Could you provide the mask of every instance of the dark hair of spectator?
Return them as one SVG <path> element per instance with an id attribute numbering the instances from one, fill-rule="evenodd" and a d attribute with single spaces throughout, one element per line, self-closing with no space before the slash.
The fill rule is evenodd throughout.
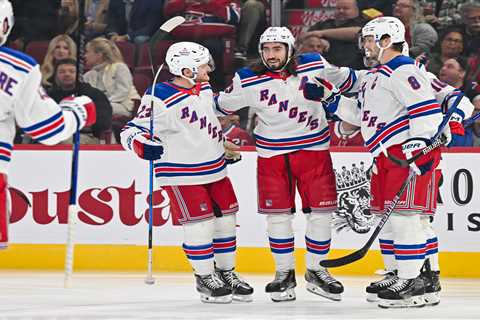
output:
<path id="1" fill-rule="evenodd" d="M 467 74 L 469 70 L 469 64 L 467 58 L 463 56 L 459 56 L 455 58 L 454 58 L 458 63 L 461 69 Z"/>
<path id="2" fill-rule="evenodd" d="M 444 29 L 442 33 L 440 35 L 435 45 L 432 49 L 433 52 L 437 52 L 440 53 L 441 51 L 441 44 L 449 33 L 455 32 L 461 34 L 463 42 L 464 40 L 465 42 L 465 33 L 463 28 L 455 25 L 456 26 L 450 26 Z M 464 48 L 460 54 L 463 55 L 465 49 L 465 45 L 462 47 Z"/>
<path id="3" fill-rule="evenodd" d="M 54 70 L 54 71 L 53 75 L 56 76 L 59 66 L 64 65 L 66 64 L 75 66 L 76 68 L 76 60 L 71 58 L 64 58 L 66 59 L 62 59 L 55 63 Z"/>

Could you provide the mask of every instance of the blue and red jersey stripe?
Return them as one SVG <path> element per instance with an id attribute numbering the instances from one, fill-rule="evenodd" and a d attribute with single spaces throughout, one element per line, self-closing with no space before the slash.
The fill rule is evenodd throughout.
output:
<path id="1" fill-rule="evenodd" d="M 409 118 L 412 119 L 419 117 L 431 115 L 432 114 L 441 113 L 441 109 L 437 101 L 433 99 L 432 100 L 428 100 L 417 103 L 407 107 L 408 112 L 409 114 Z"/>
<path id="2" fill-rule="evenodd" d="M 302 64 L 297 66 L 296 69 L 297 73 L 301 73 L 306 72 L 323 69 L 324 68 L 324 64 L 323 61 L 319 60 L 318 61 L 314 61 L 309 63 Z"/>
<path id="3" fill-rule="evenodd" d="M 224 155 L 214 160 L 206 162 L 186 164 L 182 163 L 177 163 L 159 162 L 154 164 L 154 171 L 156 177 L 167 177 L 190 176 L 207 175 L 216 173 L 221 171 L 225 169 L 226 165 Z"/>
<path id="4" fill-rule="evenodd" d="M 410 128 L 409 121 L 407 116 L 401 116 L 383 127 L 382 129 L 377 131 L 371 138 L 365 141 L 365 145 L 369 150 L 370 152 L 374 152 L 380 145 L 380 143 L 384 143 L 386 142 L 396 135 Z"/>
<path id="5" fill-rule="evenodd" d="M 13 148 L 11 144 L 3 142 L 0 142 L 0 160 L 3 161 L 9 162 L 11 159 L 11 153 Z"/>
<path id="6" fill-rule="evenodd" d="M 303 136 L 279 139 L 266 138 L 259 135 L 255 133 L 256 144 L 257 148 L 272 150 L 294 150 L 303 149 L 314 146 L 324 144 L 329 142 L 330 138 L 328 127 L 320 131 L 315 133 Z"/>
<path id="7" fill-rule="evenodd" d="M 37 123 L 31 126 L 23 128 L 23 131 L 29 135 L 33 138 L 38 141 L 42 141 L 47 139 L 63 131 L 64 127 L 65 127 L 63 114 L 61 110 L 59 112 L 47 119 Z"/>

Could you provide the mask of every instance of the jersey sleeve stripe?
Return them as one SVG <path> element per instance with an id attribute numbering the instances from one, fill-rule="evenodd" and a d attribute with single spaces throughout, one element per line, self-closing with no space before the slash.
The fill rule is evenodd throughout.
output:
<path id="1" fill-rule="evenodd" d="M 219 96 L 215 96 L 214 99 L 215 109 L 219 112 L 224 115 L 229 115 L 234 113 L 232 112 L 230 112 L 221 108 L 218 102 L 218 100 Z"/>
<path id="2" fill-rule="evenodd" d="M 23 128 L 23 131 L 30 135 L 33 138 L 40 141 L 47 139 L 62 131 L 64 127 L 64 119 L 63 114 L 61 111 L 49 118 L 29 127 Z"/>
<path id="3" fill-rule="evenodd" d="M 3 161 L 9 162 L 11 159 L 11 153 L 13 148 L 11 144 L 0 142 L 0 160 Z"/>

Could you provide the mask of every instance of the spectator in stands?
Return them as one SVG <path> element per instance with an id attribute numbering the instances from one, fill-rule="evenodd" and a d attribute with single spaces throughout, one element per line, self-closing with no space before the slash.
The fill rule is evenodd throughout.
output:
<path id="1" fill-rule="evenodd" d="M 464 23 L 463 27 L 466 35 L 465 40 L 465 53 L 467 56 L 480 54 L 480 2 L 473 2 L 465 4 L 461 7 L 461 11 Z"/>
<path id="2" fill-rule="evenodd" d="M 235 59 L 246 60 L 249 49 L 254 50 L 256 55 L 258 41 L 260 33 L 259 28 L 262 32 L 266 27 L 266 17 L 265 13 L 266 9 L 263 0 L 242 0 L 240 23 L 238 29 L 237 46 L 235 52 Z"/>
<path id="3" fill-rule="evenodd" d="M 314 34 L 312 34 L 303 38 L 298 46 L 298 50 L 300 53 L 311 52 L 315 52 L 324 55 L 328 52 L 330 45 L 330 43 L 326 40 L 321 38 Z"/>
<path id="4" fill-rule="evenodd" d="M 240 117 L 237 115 L 231 115 L 229 116 L 219 117 L 219 121 L 222 127 L 223 135 L 230 141 L 235 144 L 239 146 L 251 146 L 255 145 L 254 139 L 250 135 L 246 130 L 242 129 L 239 125 Z"/>
<path id="5" fill-rule="evenodd" d="M 119 116 L 132 117 L 132 113 L 134 106 L 134 100 L 140 98 L 133 84 L 132 76 L 128 67 L 123 61 L 122 55 L 114 42 L 104 38 L 97 38 L 90 41 L 86 46 L 85 62 L 87 66 L 93 68 L 83 76 L 85 82 L 105 93 L 113 109 L 113 116 Z"/>
<path id="6" fill-rule="evenodd" d="M 464 34 L 462 29 L 458 27 L 452 26 L 454 27 L 449 27 L 442 33 L 436 46 L 433 50 L 433 52 L 427 64 L 427 69 L 431 72 L 437 75 L 442 67 L 444 62 L 449 59 L 457 57 L 463 55 L 464 49 Z"/>
<path id="7" fill-rule="evenodd" d="M 445 61 L 441 69 L 440 70 L 438 78 L 442 81 L 450 85 L 463 91 L 470 100 L 474 105 L 480 107 L 480 87 L 478 83 L 467 80 L 465 80 L 469 69 L 468 62 L 466 58 L 461 56 L 456 58 L 452 58 Z"/>
<path id="8" fill-rule="evenodd" d="M 360 128 L 349 124 L 344 122 L 342 126 L 339 125 L 341 121 L 329 121 L 330 141 L 330 146 L 364 146 L 364 141 L 360 131 Z"/>
<path id="9" fill-rule="evenodd" d="M 18 48 L 22 48 L 31 41 L 50 40 L 56 35 L 66 31 L 59 28 L 59 13 L 61 9 L 61 1 L 43 0 L 13 0 L 12 4 L 15 14 L 15 24 L 12 33 L 12 38 L 13 42 Z"/>
<path id="10" fill-rule="evenodd" d="M 84 127 L 80 132 L 80 144 L 99 144 L 103 133 L 111 128 L 112 114 L 112 108 L 105 94 L 87 83 L 80 82 L 77 88 L 76 83 L 76 77 L 77 71 L 76 64 L 76 60 L 67 58 L 58 61 L 55 65 L 54 75 L 55 83 L 53 87 L 47 91 L 50 97 L 54 99 L 57 103 L 66 97 L 74 95 L 84 95 L 90 97 L 96 105 L 96 112 L 97 116 L 95 124 L 89 127 Z M 71 138 L 64 143 L 71 143 L 72 139 Z"/>
<path id="11" fill-rule="evenodd" d="M 417 0 L 397 0 L 393 8 L 393 15 L 401 20 L 405 26 L 406 30 L 405 37 L 410 49 L 410 56 L 416 57 L 423 53 L 429 54 L 431 50 L 438 38 L 437 33 L 433 27 L 427 23 L 423 22 L 423 18 L 420 6 Z"/>
<path id="12" fill-rule="evenodd" d="M 472 0 L 445 0 L 441 1 L 435 0 L 420 0 L 420 3 L 423 8 L 423 14 L 425 18 L 425 22 L 429 23 L 436 29 L 442 31 L 449 26 L 458 25 L 462 23 L 462 19 L 460 9 L 463 4 Z"/>
<path id="13" fill-rule="evenodd" d="M 365 21 L 359 15 L 359 9 L 356 0 L 338 0 L 336 5 L 335 14 L 335 19 L 331 19 L 323 22 L 319 22 L 312 26 L 303 38 L 313 35 L 327 40 L 330 44 L 330 49 L 325 55 L 328 61 L 333 64 L 339 66 L 348 66 L 357 69 L 364 69 L 362 57 L 357 47 L 357 35 Z"/>
<path id="14" fill-rule="evenodd" d="M 164 12 L 165 17 L 170 17 L 178 15 L 185 17 L 187 21 L 173 30 L 172 34 L 175 39 L 198 42 L 208 48 L 215 62 L 215 69 L 212 74 L 211 83 L 215 91 L 223 89 L 225 85 L 225 80 L 223 71 L 224 53 L 225 50 L 223 42 L 218 39 L 229 37 L 234 37 L 236 33 L 236 28 L 240 20 L 240 7 L 237 0 L 170 0 L 165 3 Z"/>
<path id="15" fill-rule="evenodd" d="M 85 35 L 87 39 L 91 39 L 103 35 L 107 25 L 106 23 L 109 0 L 85 0 L 85 16 L 86 20 L 85 27 Z M 79 4 L 78 0 L 62 0 L 61 4 L 62 6 L 62 10 L 60 10 L 60 23 L 66 31 L 67 34 L 73 34 L 78 30 L 79 8 Z"/>
<path id="16" fill-rule="evenodd" d="M 113 41 L 130 41 L 136 43 L 146 43 L 150 38 L 161 25 L 163 18 L 162 11 L 164 0 L 127 0 L 123 1 L 113 0 L 109 4 L 108 11 L 106 33 L 109 38 Z"/>
<path id="17" fill-rule="evenodd" d="M 65 34 L 61 34 L 52 39 L 49 44 L 45 57 L 41 66 L 42 80 L 42 85 L 47 89 L 53 85 L 54 81 L 54 67 L 56 63 L 61 60 L 66 58 L 75 59 L 77 54 L 77 48 L 75 43 L 72 38 Z"/>

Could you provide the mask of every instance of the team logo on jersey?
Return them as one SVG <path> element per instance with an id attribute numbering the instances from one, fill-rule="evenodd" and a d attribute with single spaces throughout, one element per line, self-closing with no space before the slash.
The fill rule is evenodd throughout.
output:
<path id="1" fill-rule="evenodd" d="M 354 162 L 349 169 L 343 165 L 340 170 L 334 169 L 336 180 L 338 203 L 338 210 L 334 213 L 333 226 L 339 233 L 342 230 L 352 230 L 358 233 L 368 233 L 375 222 L 375 218 L 370 212 L 370 185 L 371 169 L 365 170 L 363 160 L 358 167 Z"/>

